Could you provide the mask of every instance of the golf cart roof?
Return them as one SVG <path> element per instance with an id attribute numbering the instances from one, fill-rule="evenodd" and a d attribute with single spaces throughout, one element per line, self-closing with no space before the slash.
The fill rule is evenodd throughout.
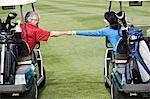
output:
<path id="1" fill-rule="evenodd" d="M 0 6 L 12 6 L 19 5 L 23 5 L 36 2 L 38 0 L 0 0 Z"/>
<path id="2" fill-rule="evenodd" d="M 106 0 L 109 1 L 129 1 L 127 2 L 132 1 L 150 1 L 150 0 Z"/>

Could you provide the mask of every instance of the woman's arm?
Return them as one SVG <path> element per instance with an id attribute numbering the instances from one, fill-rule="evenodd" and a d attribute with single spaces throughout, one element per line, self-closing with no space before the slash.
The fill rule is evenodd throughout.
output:
<path id="1" fill-rule="evenodd" d="M 104 29 L 99 29 L 101 30 L 95 30 L 81 31 L 72 31 L 73 36 L 74 35 L 87 36 L 104 36 L 105 34 L 103 30 Z"/>

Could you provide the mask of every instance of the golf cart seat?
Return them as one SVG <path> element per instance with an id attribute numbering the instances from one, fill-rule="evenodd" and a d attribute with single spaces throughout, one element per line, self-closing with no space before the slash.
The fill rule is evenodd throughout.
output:
<path id="1" fill-rule="evenodd" d="M 114 60 L 117 67 L 117 71 L 121 74 L 124 74 L 125 72 L 125 68 L 128 58 L 128 54 L 129 56 L 128 52 L 129 54 L 127 46 L 124 42 L 122 38 L 121 38 L 117 46 L 116 51 L 120 54 L 116 55 L 115 56 Z"/>
<path id="2" fill-rule="evenodd" d="M 116 48 L 116 51 L 120 54 L 115 55 L 115 60 L 127 60 L 128 58 L 128 56 L 129 52 L 126 44 L 123 40 L 122 38 L 121 38 Z"/>
<path id="3" fill-rule="evenodd" d="M 27 43 L 24 41 L 22 41 L 21 44 L 22 45 L 18 47 L 20 47 L 20 49 L 19 53 L 20 51 L 19 56 L 20 56 L 18 60 L 18 65 L 29 65 L 34 64 L 34 66 L 37 62 L 38 57 L 39 59 L 39 54 L 40 42 L 38 42 L 33 50 L 31 56 L 29 52 L 29 47 Z"/>
<path id="4" fill-rule="evenodd" d="M 18 43 L 18 47 L 19 53 L 18 51 L 19 57 L 23 57 L 28 56 L 30 51 L 29 48 L 28 44 L 23 40 L 22 40 Z"/>

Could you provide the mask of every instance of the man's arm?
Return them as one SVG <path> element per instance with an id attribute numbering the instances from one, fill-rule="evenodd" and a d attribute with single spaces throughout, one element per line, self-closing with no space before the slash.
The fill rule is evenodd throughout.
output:
<path id="1" fill-rule="evenodd" d="M 51 31 L 51 32 L 50 36 L 53 37 L 55 37 L 63 35 L 72 35 L 72 31 L 62 31 L 64 32 L 56 31 Z"/>

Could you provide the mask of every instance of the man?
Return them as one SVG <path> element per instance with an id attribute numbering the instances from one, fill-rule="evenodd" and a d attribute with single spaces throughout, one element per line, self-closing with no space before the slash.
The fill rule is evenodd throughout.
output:
<path id="1" fill-rule="evenodd" d="M 30 55 L 32 51 L 37 43 L 37 42 L 42 41 L 46 41 L 50 38 L 48 37 L 54 37 L 64 35 L 69 35 L 73 34 L 69 31 L 60 32 L 56 31 L 47 31 L 38 27 L 39 22 L 40 18 L 38 14 L 38 13 L 31 11 L 27 13 L 25 17 L 26 23 L 25 22 L 26 30 L 26 34 L 24 33 L 24 29 L 22 24 L 21 23 L 22 34 L 22 38 L 24 38 L 25 42 L 28 44 L 29 48 L 29 53 Z"/>

